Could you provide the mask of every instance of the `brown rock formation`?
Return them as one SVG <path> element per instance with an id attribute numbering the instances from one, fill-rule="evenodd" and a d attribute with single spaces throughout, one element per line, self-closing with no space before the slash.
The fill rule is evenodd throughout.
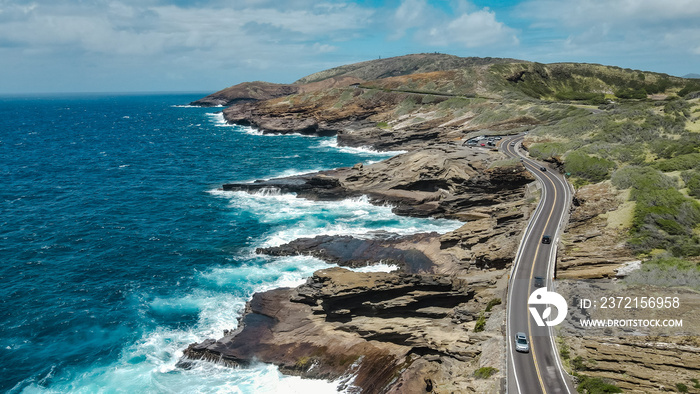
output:
<path id="1" fill-rule="evenodd" d="M 185 367 L 190 359 L 203 359 L 244 366 L 255 360 L 277 364 L 281 371 L 308 377 L 335 379 L 342 378 L 364 392 L 498 392 L 506 369 L 502 353 L 504 320 L 503 305 L 485 313 L 487 302 L 504 296 L 507 272 L 533 205 L 526 199 L 526 186 L 535 179 L 520 162 L 492 165 L 505 157 L 490 150 L 463 146 L 463 139 L 487 126 L 494 130 L 510 131 L 541 122 L 535 118 L 507 112 L 499 103 L 479 100 L 473 112 L 457 112 L 442 103 L 457 96 L 450 89 L 449 79 L 463 74 L 429 68 L 427 63 L 413 71 L 432 71 L 407 78 L 402 68 L 391 61 L 398 71 L 384 80 L 358 84 L 348 77 L 363 79 L 377 70 L 364 69 L 348 74 L 338 73 L 294 84 L 295 93 L 281 97 L 239 103 L 223 110 L 228 122 L 253 126 L 267 133 L 295 133 L 338 136 L 339 145 L 409 150 L 384 162 L 279 179 L 224 185 L 224 190 L 249 191 L 274 190 L 316 200 L 336 200 L 364 195 L 377 204 L 391 204 L 394 212 L 401 215 L 457 219 L 467 223 L 449 234 L 418 234 L 401 237 L 389 234 L 374 234 L 359 238 L 344 236 L 322 236 L 311 239 L 300 239 L 278 247 L 261 249 L 257 252 L 275 255 L 309 254 L 336 264 L 353 267 L 382 262 L 396 264 L 401 270 L 389 273 L 359 273 L 336 268 L 319 271 L 298 289 L 279 289 L 254 295 L 235 330 L 218 339 L 190 345 L 181 364 Z M 473 371 L 486 365 L 500 370 L 492 379 L 475 379 Z M 431 89 L 430 81 L 436 78 L 445 80 L 434 86 L 435 92 L 414 92 L 401 90 L 405 84 L 417 84 L 419 90 Z M 503 116 L 479 120 L 478 112 L 492 108 L 503 110 Z M 487 318 L 486 331 L 478 333 L 472 331 L 480 314 Z M 459 94 L 480 91 L 475 84 Z M 424 112 L 414 113 L 416 103 L 423 105 Z M 490 349 L 488 356 L 482 357 L 483 347 Z M 420 56 L 410 61 L 423 62 Z"/>
<path id="2" fill-rule="evenodd" d="M 297 86 L 286 84 L 278 84 L 259 81 L 254 82 L 246 82 L 232 86 L 190 103 L 192 105 L 208 107 L 217 106 L 227 106 L 239 103 L 271 99 L 296 93 L 300 90 Z"/>
<path id="3" fill-rule="evenodd" d="M 614 220 L 614 216 L 632 215 L 632 212 L 624 212 L 625 196 L 619 196 L 617 191 L 608 183 L 583 186 L 575 193 L 569 222 L 562 239 L 563 246 L 558 256 L 558 277 L 562 279 L 573 278 L 591 278 L 614 277 L 617 271 L 624 263 L 634 260 L 634 255 L 625 242 L 625 233 L 628 229 L 625 216 Z"/>
<path id="4" fill-rule="evenodd" d="M 218 106 L 228 106 L 248 102 L 253 102 L 272 99 L 298 93 L 312 92 L 324 89 L 332 88 L 345 87 L 362 82 L 362 80 L 354 77 L 346 76 L 345 77 L 331 78 L 321 81 L 304 84 L 278 84 L 259 81 L 241 83 L 222 90 L 190 103 L 192 105 L 207 107 Z"/>
<path id="5" fill-rule="evenodd" d="M 502 334 L 469 332 L 472 324 L 453 321 L 455 306 L 476 303 L 474 289 L 493 285 L 492 280 L 468 283 L 435 275 L 412 275 L 392 273 L 357 273 L 338 268 L 317 271 L 307 284 L 295 289 L 280 289 L 256 294 L 248 305 L 237 329 L 217 341 L 211 340 L 192 345 L 184 352 L 187 359 L 203 359 L 221 362 L 234 366 L 248 364 L 255 360 L 277 364 L 283 372 L 307 377 L 333 379 L 353 375 L 351 384 L 365 392 L 425 392 L 450 387 L 473 387 L 471 373 L 476 367 L 482 341 Z M 476 387 L 486 384 L 477 382 Z"/>
<path id="6" fill-rule="evenodd" d="M 431 216 L 467 220 L 490 217 L 491 207 L 504 203 L 520 204 L 524 191 L 523 186 L 535 179 L 520 163 L 510 166 L 489 168 L 489 162 L 497 156 L 481 150 L 466 148 L 459 145 L 448 143 L 394 157 L 383 162 L 361 167 L 344 168 L 307 175 L 238 184 L 225 184 L 223 190 L 241 190 L 254 192 L 265 189 L 276 189 L 284 193 L 297 193 L 298 197 L 320 200 L 335 200 L 363 195 L 367 195 L 375 203 L 390 203 L 397 214 L 421 217 Z M 512 210 L 510 214 L 503 213 L 499 220 L 523 219 L 522 212 L 515 211 L 516 206 L 509 206 L 504 210 Z"/>
<path id="7" fill-rule="evenodd" d="M 492 152 L 477 150 L 446 142 L 429 148 L 400 155 L 381 163 L 345 168 L 308 175 L 224 186 L 228 190 L 256 191 L 274 188 L 306 198 L 331 200 L 366 194 L 375 203 L 391 203 L 398 214 L 455 218 L 468 222 L 464 226 L 448 234 L 418 234 L 401 237 L 389 234 L 378 234 L 360 239 L 347 236 L 321 236 L 311 239 L 300 239 L 279 247 L 259 249 L 259 253 L 278 255 L 309 254 L 331 262 L 354 267 L 383 261 L 400 265 L 401 271 L 388 273 L 358 273 L 336 268 L 319 271 L 303 286 L 296 289 L 280 289 L 255 295 L 248 305 L 237 330 L 227 334 L 223 338 L 192 345 L 185 354 L 188 359 L 218 360 L 231 365 L 246 365 L 255 359 L 279 365 L 282 371 L 308 377 L 334 379 L 344 377 L 364 392 L 389 392 L 462 391 L 468 387 L 478 392 L 498 392 L 501 380 L 473 378 L 473 371 L 487 365 L 505 372 L 503 356 L 482 358 L 482 346 L 502 346 L 504 313 L 486 312 L 488 332 L 473 333 L 478 315 L 484 312 L 486 303 L 496 298 L 504 298 L 506 271 L 515 253 L 523 228 L 532 208 L 526 201 L 526 187 L 533 179 L 520 163 L 492 167 L 488 164 L 501 156 Z"/>
<path id="8" fill-rule="evenodd" d="M 404 238 L 384 234 L 360 239 L 344 236 L 302 239 L 274 248 L 262 249 L 258 252 L 278 255 L 309 254 L 340 265 L 355 267 L 383 260 L 401 266 L 400 272 L 361 274 L 335 268 L 317 272 L 304 286 L 255 294 L 235 331 L 187 348 L 186 357 L 242 365 L 258 360 L 275 363 L 283 372 L 332 379 L 353 376 L 352 384 L 366 392 L 498 392 L 505 369 L 502 306 L 487 314 L 486 332 L 473 334 L 474 323 L 488 301 L 504 297 L 505 275 L 530 212 L 525 185 L 533 180 L 520 164 L 492 165 L 502 157 L 485 150 L 462 147 L 463 141 L 477 134 L 510 134 L 547 124 L 566 115 L 571 106 L 532 101 L 580 88 L 582 79 L 595 78 L 595 88 L 613 92 L 620 87 L 599 77 L 613 72 L 619 82 L 631 75 L 637 82 L 639 73 L 595 65 L 545 65 L 501 59 L 466 59 L 436 54 L 423 54 L 352 64 L 313 74 L 289 85 L 241 84 L 206 98 L 198 105 L 236 104 L 223 111 L 228 122 L 256 127 L 265 133 L 337 135 L 339 145 L 410 151 L 384 162 L 294 177 L 223 186 L 227 190 L 257 191 L 270 188 L 309 199 L 330 200 L 366 195 L 375 203 L 390 203 L 400 215 L 443 217 L 466 221 L 463 227 L 447 234 L 418 234 Z M 634 258 L 623 242 L 629 203 L 608 184 L 589 185 L 577 191 L 568 226 L 559 249 L 558 274 L 559 278 L 596 278 L 613 276 L 621 264 Z M 687 383 L 697 371 L 698 342 L 665 339 L 639 340 L 572 337 L 572 353 L 583 356 L 589 375 L 614 379 L 624 389 L 652 392 L 672 389 L 674 380 Z M 473 379 L 474 369 L 487 366 L 501 370 L 492 380 Z M 553 157 L 553 168 L 562 169 L 561 158 Z"/>

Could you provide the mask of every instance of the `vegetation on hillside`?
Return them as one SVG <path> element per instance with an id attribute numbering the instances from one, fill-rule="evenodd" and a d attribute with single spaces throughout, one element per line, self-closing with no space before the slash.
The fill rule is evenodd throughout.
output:
<path id="1" fill-rule="evenodd" d="M 558 163 L 576 186 L 610 180 L 620 189 L 630 189 L 630 199 L 635 202 L 628 244 L 633 251 L 648 256 L 666 255 L 684 259 L 700 256 L 700 130 L 697 124 L 700 120 L 700 81 L 673 77 L 668 75 L 592 64 L 542 64 L 527 62 L 493 62 L 485 66 L 438 70 L 426 73 L 412 73 L 361 83 L 362 91 L 378 91 L 387 94 L 408 94 L 394 106 L 393 117 L 403 117 L 432 110 L 444 118 L 467 117 L 474 128 L 517 130 L 517 125 L 531 129 L 529 150 L 533 157 Z M 418 116 L 414 121 L 426 120 Z"/>
<path id="2" fill-rule="evenodd" d="M 573 106 L 566 116 L 549 122 L 534 129 L 528 138 L 532 157 L 559 163 L 576 186 L 610 180 L 618 189 L 631 189 L 630 199 L 635 202 L 634 214 L 627 244 L 638 253 L 649 256 L 671 256 L 695 260 L 700 253 L 700 135 L 697 124 L 700 120 L 698 96 L 700 81 L 683 79 L 665 75 L 606 66 L 562 64 L 549 65 L 523 64 L 498 64 L 491 67 L 494 73 L 503 77 L 505 82 L 501 84 L 505 96 L 525 100 L 536 100 L 540 105 L 549 106 L 566 101 Z M 686 268 L 688 260 L 668 260 Z"/>
<path id="3" fill-rule="evenodd" d="M 631 249 L 651 260 L 674 257 L 676 266 L 685 266 L 677 261 L 697 262 L 700 251 L 700 80 L 679 78 L 664 74 L 593 64 L 542 64 L 511 59 L 465 58 L 441 54 L 419 54 L 363 62 L 335 68 L 304 77 L 291 86 L 342 78 L 364 82 L 315 90 L 305 90 L 271 101 L 270 105 L 295 107 L 295 112 L 320 119 L 341 119 L 354 115 L 369 120 L 379 132 L 401 133 L 403 127 L 436 129 L 458 139 L 477 132 L 504 133 L 530 132 L 526 142 L 532 156 L 555 163 L 569 176 L 575 186 L 611 180 L 618 189 L 630 189 L 630 198 L 635 204 L 627 241 Z M 493 166 L 508 166 L 511 162 L 499 162 Z"/>

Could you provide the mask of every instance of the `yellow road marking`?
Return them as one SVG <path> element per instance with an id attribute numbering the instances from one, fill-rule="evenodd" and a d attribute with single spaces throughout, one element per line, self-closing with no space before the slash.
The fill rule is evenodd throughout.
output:
<path id="1" fill-rule="evenodd" d="M 530 338 L 531 347 L 530 346 L 533 359 L 538 379 L 542 388 L 542 392 L 546 394 L 546 391 L 537 361 L 535 349 Z M 529 277 L 528 290 L 528 294 L 531 294 L 532 280 L 534 274 L 534 270 L 538 255 L 541 244 L 541 235 L 538 240 L 538 243 L 533 260 L 531 270 Z M 553 213 L 556 205 L 557 193 L 556 187 L 551 179 L 547 175 L 542 177 L 548 180 L 552 185 L 554 189 L 554 202 L 544 226 L 545 230 L 549 223 Z M 528 313 L 528 332 L 531 333 L 531 319 Z M 528 305 L 526 301 L 526 307 L 529 313 Z"/>

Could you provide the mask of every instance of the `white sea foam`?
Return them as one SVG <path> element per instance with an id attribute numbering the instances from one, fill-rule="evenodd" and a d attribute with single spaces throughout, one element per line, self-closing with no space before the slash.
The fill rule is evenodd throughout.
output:
<path id="1" fill-rule="evenodd" d="M 312 174 L 322 171 L 328 170 L 328 168 L 317 167 L 310 169 L 305 170 L 293 169 L 288 169 L 283 171 L 270 174 L 263 178 L 257 178 L 243 179 L 235 180 L 236 183 L 253 183 L 259 180 L 267 180 L 279 178 L 284 178 L 303 175 Z M 213 189 L 208 191 L 210 193 L 216 195 L 221 195 L 221 190 L 217 189 Z"/>
<path id="2" fill-rule="evenodd" d="M 328 170 L 328 168 L 317 167 L 312 169 L 307 170 L 289 169 L 283 171 L 278 173 L 273 174 L 264 179 L 270 179 L 288 177 L 296 176 L 315 173 L 321 171 Z"/>
<path id="3" fill-rule="evenodd" d="M 292 256 L 280 257 L 256 256 L 242 264 L 229 267 L 218 267 L 199 274 L 199 280 L 210 288 L 224 290 L 234 287 L 239 291 L 245 293 L 247 297 L 255 292 L 264 291 L 280 287 L 295 287 L 304 283 L 305 279 L 318 269 L 327 268 L 332 266 L 318 259 L 310 256 Z"/>
<path id="4" fill-rule="evenodd" d="M 247 134 L 259 136 L 294 136 L 308 138 L 319 138 L 314 135 L 309 135 L 298 133 L 265 133 L 253 127 L 249 126 L 234 125 L 227 122 L 224 117 L 222 112 L 215 113 L 208 113 L 207 116 L 209 116 L 217 127 L 233 127 Z"/>
<path id="5" fill-rule="evenodd" d="M 420 232 L 431 232 L 446 233 L 461 226 L 461 222 L 443 219 L 400 217 L 392 213 L 392 207 L 387 205 L 379 206 L 371 204 L 366 196 L 338 201 L 314 201 L 298 198 L 293 194 L 282 194 L 271 190 L 254 194 L 243 192 L 233 192 L 217 190 L 211 193 L 220 197 L 229 199 L 231 208 L 253 212 L 260 222 L 268 223 L 274 226 L 274 230 L 263 238 L 258 246 L 278 246 L 298 238 L 309 237 L 320 235 L 351 235 L 359 237 L 371 236 L 372 232 L 383 231 L 405 235 Z"/>
<path id="6" fill-rule="evenodd" d="M 201 106 L 191 105 L 171 105 L 172 108 L 202 108 Z"/>
<path id="7" fill-rule="evenodd" d="M 214 113 L 208 113 L 206 114 L 217 127 L 229 127 L 246 134 L 259 136 L 264 135 L 261 131 L 254 128 L 250 126 L 244 126 L 232 124 L 228 123 L 225 119 L 222 112 L 218 112 Z"/>
<path id="8" fill-rule="evenodd" d="M 30 383 L 24 390 L 30 392 L 96 392 L 100 391 L 210 393 L 336 393 L 341 382 L 345 387 L 353 376 L 347 376 L 333 382 L 305 379 L 281 374 L 276 366 L 261 364 L 245 368 L 230 368 L 213 362 L 194 362 L 191 369 L 175 367 L 189 344 L 211 338 L 221 338 L 224 329 L 235 329 L 246 303 L 254 293 L 280 287 L 292 287 L 300 285 L 316 270 L 335 266 L 309 256 L 270 257 L 254 255 L 251 249 L 261 246 L 275 246 L 303 237 L 311 237 L 323 234 L 368 237 L 377 231 L 408 234 L 424 231 L 448 232 L 461 226 L 457 221 L 402 217 L 393 214 L 390 206 L 371 205 L 366 197 L 330 202 L 317 202 L 299 198 L 272 188 L 257 193 L 210 191 L 213 195 L 227 200 L 232 209 L 250 211 L 259 222 L 268 224 L 271 229 L 252 245 L 248 255 L 232 256 L 232 263 L 194 272 L 194 286 L 185 292 L 168 296 L 151 297 L 146 294 L 133 297 L 134 309 L 156 320 L 189 315 L 195 322 L 179 326 L 158 324 L 156 328 L 146 328 L 141 338 L 123 349 L 118 359 L 110 364 L 68 371 L 65 378 L 54 379 L 49 389 L 37 383 Z M 334 139 L 323 139 L 327 149 L 355 149 L 347 152 L 385 156 L 394 153 L 338 147 Z M 234 127 L 244 133 L 259 135 L 253 130 L 227 124 L 220 114 L 206 114 L 219 127 Z M 388 272 L 398 268 L 393 265 L 382 263 L 352 270 L 360 272 Z M 297 170 L 288 170 L 277 176 L 287 176 L 304 173 Z"/>
<path id="9" fill-rule="evenodd" d="M 362 146 L 364 147 L 358 147 L 338 146 L 337 137 L 330 137 L 322 141 L 316 146 L 311 148 L 319 148 L 334 149 L 344 153 L 347 153 L 359 155 L 372 155 L 389 157 L 398 155 L 399 154 L 405 153 L 408 151 L 378 151 L 370 147 Z"/>
<path id="10" fill-rule="evenodd" d="M 344 267 L 352 271 L 359 272 L 390 272 L 398 270 L 400 268 L 396 265 L 383 263 L 376 264 L 363 267 L 354 268 Z"/>
<path id="11" fill-rule="evenodd" d="M 40 384 L 38 379 L 27 381 L 26 392 L 96 392 L 100 391 L 210 393 L 336 393 L 340 384 L 345 388 L 354 377 L 347 376 L 332 382 L 306 379 L 281 374 L 275 365 L 258 364 L 245 368 L 231 368 L 212 362 L 194 362 L 188 370 L 176 366 L 188 344 L 211 338 L 221 338 L 224 329 L 234 329 L 246 303 L 254 293 L 280 287 L 292 287 L 300 285 L 316 270 L 335 266 L 309 256 L 272 257 L 254 255 L 251 250 L 249 255 L 233 256 L 232 264 L 213 267 L 194 273 L 194 280 L 197 284 L 185 293 L 151 298 L 146 294 L 132 299 L 135 309 L 158 318 L 172 316 L 191 315 L 197 320 L 195 324 L 172 327 L 162 323 L 154 329 L 147 329 L 141 338 L 123 349 L 118 359 L 111 364 L 67 371 L 68 380 L 63 377 L 53 378 L 49 390 Z M 336 202 L 315 202 L 270 190 L 254 195 L 241 192 L 215 192 L 218 197 L 228 199 L 232 208 L 251 210 L 260 220 L 274 226 L 255 246 L 272 245 L 290 241 L 298 237 L 325 234 L 353 234 L 365 236 L 372 231 L 382 230 L 406 234 L 421 231 L 449 231 L 459 226 L 459 222 L 401 217 L 392 214 L 390 206 L 374 206 L 365 198 L 350 199 Z M 397 267 L 381 263 L 377 265 L 353 269 L 360 272 L 391 271 Z"/>
<path id="12" fill-rule="evenodd" d="M 245 368 L 232 368 L 210 362 L 194 362 L 191 369 L 180 369 L 176 365 L 183 355 L 183 351 L 190 343 L 199 342 L 209 338 L 221 338 L 224 329 L 235 329 L 246 302 L 253 293 L 281 287 L 298 286 L 316 270 L 332 266 L 312 257 L 302 256 L 292 256 L 279 258 L 259 257 L 238 265 L 216 267 L 196 274 L 195 279 L 201 284 L 187 294 L 170 297 L 158 297 L 149 302 L 135 301 L 148 311 L 161 315 L 186 313 L 197 315 L 199 321 L 195 325 L 185 328 L 170 328 L 162 325 L 153 330 L 146 331 L 140 340 L 124 348 L 118 360 L 108 365 L 72 371 L 70 381 L 56 381 L 49 390 L 37 383 L 32 383 L 25 387 L 25 392 L 72 392 L 85 393 L 105 391 L 142 392 L 223 393 L 335 393 L 339 384 L 347 381 L 348 377 L 334 382 L 306 379 L 281 374 L 275 365 L 260 364 Z"/>

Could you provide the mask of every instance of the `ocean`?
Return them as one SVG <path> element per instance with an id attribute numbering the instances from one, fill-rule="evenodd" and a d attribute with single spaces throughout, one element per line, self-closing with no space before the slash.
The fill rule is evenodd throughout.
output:
<path id="1" fill-rule="evenodd" d="M 284 194 L 229 192 L 217 190 L 224 183 L 250 181 L 379 161 L 398 153 L 336 146 L 336 138 L 293 135 L 264 135 L 249 127 L 226 125 L 218 108 L 196 108 L 185 104 L 206 95 L 202 94 L 100 94 L 0 97 L 0 322 L 0 391 L 15 393 L 113 392 L 224 393 L 307 393 L 336 392 L 337 382 L 305 380 L 280 374 L 275 366 L 262 364 L 236 369 L 201 361 L 189 370 L 175 367 L 187 344 L 221 336 L 224 329 L 234 329 L 246 301 L 257 291 L 300 284 L 316 270 L 330 265 L 311 257 L 268 257 L 254 254 L 255 247 L 283 244 L 296 238 L 327 234 L 362 234 L 379 229 L 404 234 L 426 231 L 446 232 L 458 227 L 459 222 L 395 216 L 389 206 L 373 206 L 364 198 L 333 202 L 312 202 Z M 391 266 L 381 265 L 364 270 L 391 270 Z"/>

